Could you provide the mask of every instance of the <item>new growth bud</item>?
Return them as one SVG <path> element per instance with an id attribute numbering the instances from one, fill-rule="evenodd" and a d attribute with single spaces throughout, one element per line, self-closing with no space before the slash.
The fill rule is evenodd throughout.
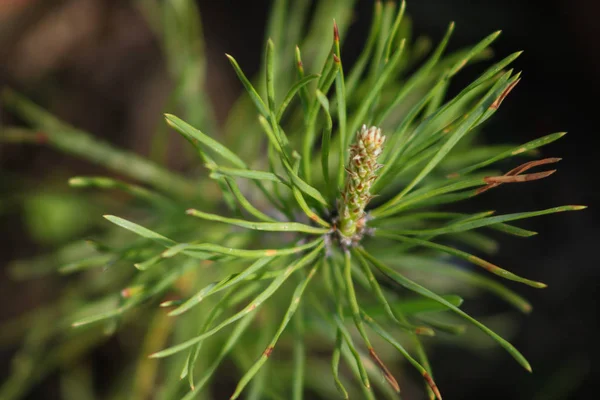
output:
<path id="1" fill-rule="evenodd" d="M 365 208 L 371 199 L 370 189 L 373 182 L 378 176 L 374 173 L 382 166 L 376 162 L 382 151 L 385 138 L 381 133 L 381 129 L 373 126 L 369 128 L 364 124 L 358 134 L 355 142 L 350 148 L 350 155 L 346 172 L 347 172 L 344 189 L 338 202 L 339 217 L 338 222 L 338 230 L 343 244 L 348 245 L 358 242 L 362 237 L 364 233 L 366 218 Z"/>

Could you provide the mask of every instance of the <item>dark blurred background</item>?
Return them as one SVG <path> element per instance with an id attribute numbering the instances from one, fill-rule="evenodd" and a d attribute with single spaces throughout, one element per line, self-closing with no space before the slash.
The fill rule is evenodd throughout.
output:
<path id="1" fill-rule="evenodd" d="M 566 137 L 542 149 L 543 156 L 562 157 L 557 175 L 525 186 L 507 185 L 478 199 L 482 208 L 508 212 L 541 209 L 564 204 L 584 204 L 592 206 L 583 212 L 553 215 L 527 221 L 523 226 L 541 233 L 529 239 L 502 238 L 502 250 L 494 259 L 497 263 L 520 274 L 546 282 L 550 287 L 539 291 L 523 286 L 515 288 L 531 300 L 535 310 L 530 316 L 518 316 L 518 329 L 511 341 L 530 359 L 535 374 L 529 376 L 498 348 L 483 353 L 447 346 L 435 346 L 432 362 L 445 399 L 592 399 L 598 378 L 598 281 L 600 273 L 596 246 L 600 239 L 598 228 L 597 147 L 600 80 L 600 2 L 593 0 L 535 0 L 523 1 L 413 0 L 407 3 L 416 35 L 426 35 L 436 42 L 442 36 L 449 20 L 457 22 L 450 49 L 472 44 L 496 29 L 503 29 L 503 34 L 493 46 L 499 58 L 517 50 L 526 50 L 514 65 L 523 72 L 523 79 L 485 129 L 486 141 L 522 143 L 552 132 L 569 131 Z M 147 154 L 150 131 L 156 126 L 170 86 L 157 42 L 131 1 L 85 0 L 0 0 L 0 86 L 9 85 L 20 90 L 62 118 L 113 143 Z M 9 280 L 3 267 L 11 260 L 42 252 L 44 248 L 29 233 L 21 205 L 13 196 L 14 181 L 28 184 L 30 190 L 64 176 L 102 172 L 88 164 L 46 148 L 22 145 L 4 145 L 0 150 L 0 166 L 3 175 L 0 221 L 0 322 L 34 306 L 47 297 L 45 280 L 16 283 Z M 223 53 L 233 53 L 249 75 L 257 71 L 269 1 L 200 0 L 208 58 L 208 90 L 216 106 L 217 120 L 222 121 L 241 88 Z M 371 1 L 358 1 L 356 20 L 344 45 L 344 53 L 350 61 L 361 48 L 370 21 Z M 28 399 L 56 399 L 52 375 Z M 506 308 L 494 299 L 483 297 L 480 303 L 468 305 L 470 311 L 486 310 L 501 312 Z M 11 350 L 0 351 L 0 378 L 8 372 Z M 111 366 L 110 351 L 106 349 L 91 361 Z M 458 77 L 457 88 L 476 74 L 470 69 Z M 173 153 L 170 167 L 184 168 Z"/>

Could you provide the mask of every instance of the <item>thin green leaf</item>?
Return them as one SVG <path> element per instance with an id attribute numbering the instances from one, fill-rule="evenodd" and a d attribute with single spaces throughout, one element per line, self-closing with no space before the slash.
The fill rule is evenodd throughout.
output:
<path id="1" fill-rule="evenodd" d="M 206 165 L 212 172 L 214 178 L 219 178 L 220 176 L 237 177 L 260 181 L 269 181 L 278 183 L 286 185 L 290 185 L 283 178 L 271 172 L 255 170 L 224 167 L 214 165 Z"/>
<path id="2" fill-rule="evenodd" d="M 384 6 L 374 53 L 371 61 L 367 79 L 366 80 L 368 85 L 372 86 L 381 72 L 386 62 L 384 62 L 384 55 L 386 40 L 389 35 L 394 17 L 394 13 L 396 5 L 395 2 L 386 2 Z M 378 94 L 371 107 L 371 112 L 380 99 L 380 95 Z"/>
<path id="3" fill-rule="evenodd" d="M 415 327 L 408 330 L 416 350 L 421 363 L 427 371 L 430 378 L 432 373 L 429 361 L 422 343 L 418 335 L 419 334 L 429 335 L 430 336 L 435 333 L 426 327 Z M 405 315 L 405 310 L 401 307 L 394 307 L 393 311 L 390 311 L 394 318 L 399 322 L 400 326 L 412 327 Z M 366 261 L 362 255 L 354 249 L 352 249 L 364 266 L 363 268 L 370 269 Z M 452 302 L 458 307 L 462 303 L 462 299 L 458 298 L 446 298 L 447 301 Z M 433 396 L 433 392 L 427 385 L 427 390 L 431 398 Z M 407 302 L 402 302 L 403 307 L 408 306 Z M 373 276 L 372 272 L 368 272 L 367 275 Z M 412 310 L 406 310 L 410 312 Z"/>
<path id="4" fill-rule="evenodd" d="M 236 399 L 240 395 L 244 388 L 256 374 L 269 357 L 281 335 L 296 311 L 300 303 L 301 298 L 308 284 L 316 272 L 321 263 L 318 262 L 296 288 L 292 296 L 292 300 L 276 332 L 264 352 L 260 357 L 244 375 L 240 380 L 233 394 L 230 398 L 231 400 Z"/>
<path id="5" fill-rule="evenodd" d="M 492 42 L 496 40 L 501 33 L 501 31 L 496 31 L 486 37 L 477 44 L 471 48 L 471 49 L 463 59 L 452 68 L 450 72 L 450 76 L 452 76 L 459 72 L 468 62 L 488 47 Z"/>
<path id="6" fill-rule="evenodd" d="M 169 289 L 180 276 L 188 269 L 195 264 L 189 263 L 182 267 L 169 272 L 161 279 L 150 286 L 144 287 L 134 296 L 127 299 L 117 308 L 75 321 L 72 325 L 74 327 L 78 327 L 102 321 L 122 315 L 129 310 L 149 299 Z"/>
<path id="7" fill-rule="evenodd" d="M 366 66 L 370 59 L 380 30 L 382 13 L 382 1 L 375 1 L 369 33 L 365 44 L 349 75 L 346 85 L 346 95 L 351 98 L 361 79 Z"/>
<path id="8" fill-rule="evenodd" d="M 346 251 L 344 254 L 344 264 L 343 273 L 344 283 L 346 290 L 347 299 L 356 327 L 364 341 L 367 348 L 370 352 L 372 350 L 372 346 L 364 328 L 360 314 L 360 309 L 354 288 L 352 277 L 352 264 L 350 252 Z"/>
<path id="9" fill-rule="evenodd" d="M 292 187 L 292 192 L 295 199 L 297 203 L 308 218 L 327 228 L 329 228 L 331 225 L 325 221 L 318 215 L 309 207 L 300 190 L 296 187 Z M 294 168 L 294 172 L 297 172 L 299 168 L 299 162 L 297 162 Z"/>
<path id="10" fill-rule="evenodd" d="M 424 240 L 405 237 L 403 236 L 380 230 L 376 231 L 376 236 L 395 240 L 434 249 L 443 252 L 450 254 L 463 259 L 481 267 L 494 274 L 502 277 L 506 279 L 518 282 L 537 288 L 544 288 L 548 286 L 543 283 L 534 281 L 521 277 L 480 258 L 465 252 L 453 248 Z"/>
<path id="11" fill-rule="evenodd" d="M 351 133 L 347 129 L 347 113 L 346 96 L 345 79 L 341 55 L 341 48 L 338 27 L 334 19 L 334 45 L 336 57 L 334 60 L 338 65 L 337 74 L 335 79 L 335 83 L 338 117 L 338 127 L 339 159 L 339 163 L 337 181 L 337 186 L 342 187 L 344 176 L 345 154 L 345 150 L 350 140 Z"/>
<path id="12" fill-rule="evenodd" d="M 419 316 L 418 319 L 424 323 L 432 327 L 438 331 L 446 333 L 453 335 L 462 335 L 466 331 L 467 327 L 466 325 L 450 323 L 442 321 L 432 318 L 425 316 Z"/>
<path id="13" fill-rule="evenodd" d="M 452 21 L 449 25 L 444 37 L 429 59 L 411 77 L 403 86 L 393 99 L 376 120 L 378 124 L 385 120 L 390 113 L 397 107 L 413 88 L 419 84 L 426 78 L 428 78 L 431 70 L 438 62 L 449 41 L 454 29 L 454 24 Z"/>
<path id="14" fill-rule="evenodd" d="M 230 189 L 230 190 L 233 195 L 244 209 L 249 213 L 255 217 L 265 222 L 276 222 L 275 219 L 265 214 L 252 205 L 246 198 L 241 191 L 234 179 L 230 178 L 226 178 L 225 180 Z"/>
<path id="15" fill-rule="evenodd" d="M 303 400 L 304 387 L 305 383 L 304 377 L 305 375 L 306 353 L 304 338 L 305 333 L 304 320 L 306 317 L 304 313 L 303 304 L 300 304 L 293 321 L 294 338 L 293 351 L 293 361 L 294 369 L 292 381 L 292 400 Z"/>
<path id="16" fill-rule="evenodd" d="M 406 349 L 385 330 L 379 325 L 366 313 L 362 312 L 362 316 L 364 320 L 375 332 L 399 351 L 403 356 L 423 377 L 427 384 L 435 394 L 438 400 L 443 400 L 437 386 L 425 368 L 406 351 Z"/>
<path id="17" fill-rule="evenodd" d="M 413 297 L 415 298 L 401 299 L 397 299 L 392 303 L 390 305 L 392 309 L 397 312 L 399 311 L 406 315 L 414 315 L 424 313 L 437 313 L 447 311 L 448 308 L 430 299 L 419 297 Z M 441 295 L 444 299 L 459 308 L 463 304 L 464 300 L 463 298 L 457 295 L 447 294 L 449 295 Z M 360 308 L 370 315 L 375 316 L 383 315 L 386 312 L 378 306 L 363 306 Z M 424 334 L 413 329 L 411 332 L 422 335 Z M 433 330 L 430 335 L 428 332 L 425 336 L 434 336 Z M 421 326 L 414 327 L 418 330 L 425 328 Z M 396 259 L 391 259 L 391 263 L 397 262 Z M 412 269 L 419 270 L 411 265 L 410 268 Z"/>
<path id="18" fill-rule="evenodd" d="M 320 106 L 316 98 L 309 109 L 306 119 L 306 127 L 302 142 L 302 169 L 303 175 L 309 184 L 311 181 L 311 161 L 316 132 L 316 125 L 318 113 Z M 325 65 L 318 84 L 318 88 L 322 93 L 326 94 L 335 80 L 341 63 L 335 62 L 332 56 Z M 331 63 L 331 69 L 328 73 L 324 72 L 327 68 L 330 59 Z M 334 53 L 333 57 L 338 57 Z"/>
<path id="19" fill-rule="evenodd" d="M 347 296 L 344 295 L 345 281 L 342 272 L 342 266 L 334 264 L 331 259 L 328 264 L 330 271 L 330 275 L 335 276 L 335 280 L 331 280 L 327 281 L 327 287 L 331 296 L 335 298 L 336 311 L 332 318 L 327 318 L 337 327 L 337 331 L 345 342 L 355 361 L 355 366 L 359 373 L 360 379 L 365 387 L 370 389 L 370 383 L 368 377 L 367 371 L 358 350 L 355 346 L 352 340 L 352 337 L 343 323 L 344 318 L 344 304 Z"/>
<path id="20" fill-rule="evenodd" d="M 301 57 L 300 47 L 296 45 L 295 50 L 295 56 L 297 76 L 301 81 L 305 77 L 303 63 Z M 305 120 L 308 112 L 309 102 L 309 95 L 308 90 L 306 86 L 299 87 L 299 96 L 303 108 Z M 278 122 L 283 114 L 283 111 L 281 111 L 281 115 L 279 115 Z M 281 105 L 285 104 L 285 100 Z M 320 78 L 320 75 L 317 76 Z"/>
<path id="21" fill-rule="evenodd" d="M 342 334 L 339 328 L 336 332 L 336 336 L 334 348 L 332 355 L 331 362 L 332 373 L 334 380 L 335 385 L 337 389 L 345 400 L 349 398 L 348 393 L 344 386 L 339 377 L 339 365 L 342 348 L 343 342 Z"/>
<path id="22" fill-rule="evenodd" d="M 171 114 L 165 114 L 166 122 L 172 127 L 183 135 L 196 140 L 209 148 L 239 168 L 247 168 L 246 164 L 234 153 L 217 141 L 208 136 L 179 118 Z"/>
<path id="23" fill-rule="evenodd" d="M 403 39 L 391 59 L 385 66 L 377 78 L 370 90 L 366 98 L 361 103 L 350 124 L 349 132 L 356 132 L 361 125 L 363 124 L 370 109 L 373 103 L 380 93 L 383 87 L 388 81 L 392 75 L 398 64 L 404 51 L 405 45 L 405 40 Z"/>
<path id="24" fill-rule="evenodd" d="M 256 292 L 261 289 L 261 285 L 257 284 L 250 284 L 240 288 L 232 288 L 225 293 L 211 308 L 210 312 L 205 320 L 203 325 L 197 334 L 203 334 L 210 328 L 215 320 L 226 310 L 234 308 L 241 302 L 245 300 Z M 180 374 L 180 379 L 187 377 L 191 389 L 195 391 L 194 374 L 194 370 L 202 348 L 202 341 L 192 347 L 189 352 L 186 362 Z"/>
<path id="25" fill-rule="evenodd" d="M 483 177 L 466 177 L 466 178 L 454 181 L 450 180 L 441 183 L 450 182 L 440 187 L 426 187 L 410 195 L 403 198 L 397 196 L 383 205 L 376 208 L 370 214 L 375 218 L 382 218 L 399 213 L 399 212 L 412 206 L 440 196 L 446 194 L 486 184 Z"/>
<path id="26" fill-rule="evenodd" d="M 246 228 L 261 231 L 284 232 L 301 232 L 315 234 L 325 234 L 329 232 L 329 229 L 316 227 L 295 222 L 255 222 L 223 217 L 215 214 L 206 213 L 195 209 L 190 209 L 185 212 L 189 215 L 207 220 L 221 222 Z"/>
<path id="27" fill-rule="evenodd" d="M 300 92 L 301 97 L 306 85 L 312 81 L 320 77 L 320 74 L 312 74 L 307 76 L 303 77 L 292 86 L 289 90 L 281 104 L 278 110 L 276 119 L 279 123 L 287 107 L 297 93 Z"/>
<path id="28" fill-rule="evenodd" d="M 433 114 L 429 116 L 415 129 L 410 138 L 416 137 L 416 141 L 412 147 L 426 138 L 422 131 L 445 115 L 446 112 L 460 101 L 472 95 L 483 88 L 483 84 L 492 79 L 505 67 L 517 58 L 523 52 L 518 52 L 510 55 L 504 59 L 487 69 L 480 77 L 470 84 L 451 100 Z M 388 180 L 392 178 L 389 175 L 386 179 L 381 180 L 375 185 L 380 187 Z M 439 83 L 450 79 L 449 75 L 445 75 Z M 382 120 L 388 112 L 392 110 L 391 106 L 383 115 Z M 404 149 L 404 143 L 409 139 L 407 136 L 403 143 L 402 149 Z M 399 159 L 400 153 L 399 151 L 394 160 Z M 386 163 L 386 167 L 389 165 L 388 169 L 393 167 L 390 163 Z M 389 171 L 382 171 L 381 176 L 385 172 Z M 411 80 L 416 79 L 416 75 Z M 425 66 L 421 68 L 425 70 Z M 403 125 L 406 123 L 403 120 Z M 430 59 L 434 60 L 435 58 Z"/>
<path id="29" fill-rule="evenodd" d="M 185 247 L 186 250 L 195 250 L 210 253 L 222 254 L 242 258 L 251 258 L 276 257 L 298 253 L 316 246 L 322 243 L 323 239 L 319 238 L 314 241 L 302 245 L 284 248 L 274 249 L 268 249 L 252 250 L 232 248 L 209 243 L 196 244 L 186 243 L 182 243 Z M 182 247 L 177 250 L 181 251 Z"/>
<path id="30" fill-rule="evenodd" d="M 262 292 L 249 304 L 243 309 L 203 334 L 179 344 L 150 355 L 151 358 L 164 358 L 184 350 L 202 341 L 216 333 L 227 326 L 253 311 L 268 299 L 287 279 L 292 273 L 314 260 L 323 247 L 322 241 L 319 246 L 311 252 L 307 254 L 286 268 L 285 273 L 274 279 L 268 287 Z"/>
<path id="31" fill-rule="evenodd" d="M 531 141 L 501 153 L 489 159 L 456 172 L 453 176 L 459 176 L 474 171 L 501 160 L 520 154 L 527 152 L 553 142 L 563 137 L 567 132 L 557 132 Z"/>
<path id="32" fill-rule="evenodd" d="M 133 184 L 106 177 L 83 177 L 71 177 L 68 182 L 71 187 L 82 188 L 92 187 L 106 189 L 116 189 L 121 190 L 136 197 L 154 204 L 160 207 L 172 207 L 175 205 L 169 199 L 159 194 L 140 186 Z"/>
<path id="33" fill-rule="evenodd" d="M 331 225 L 320 217 L 309 207 L 301 193 L 299 189 L 295 187 L 292 188 L 294 198 L 295 198 L 298 204 L 307 217 L 322 226 L 330 229 Z"/>
<path id="34" fill-rule="evenodd" d="M 271 112 L 275 109 L 275 91 L 274 84 L 275 86 L 274 72 L 275 68 L 274 63 L 274 46 L 273 41 L 269 38 L 267 41 L 267 45 L 265 54 L 266 64 L 266 79 L 267 93 L 268 107 Z"/>
<path id="35" fill-rule="evenodd" d="M 230 55 L 226 53 L 226 55 L 239 79 L 248 93 L 252 101 L 255 105 L 261 115 L 265 118 L 269 118 L 269 113 L 267 107 L 258 93 L 251 83 L 245 75 L 239 66 L 236 60 Z"/>
<path id="36" fill-rule="evenodd" d="M 139 262 L 134 264 L 135 268 L 141 271 L 144 271 L 157 264 L 164 260 L 165 256 L 164 258 L 161 253 L 158 255 L 150 258 L 142 262 Z"/>
<path id="37" fill-rule="evenodd" d="M 193 400 L 204 387 L 215 372 L 222 361 L 237 343 L 244 332 L 257 314 L 257 311 L 246 314 L 235 327 L 227 340 L 220 349 L 219 353 L 210 366 L 205 372 L 202 378 L 194 384 L 193 390 L 187 393 L 181 400 Z"/>
<path id="38" fill-rule="evenodd" d="M 178 307 L 169 312 L 168 316 L 177 316 L 182 314 L 198 304 L 208 297 L 224 290 L 228 289 L 245 280 L 251 275 L 256 273 L 269 264 L 274 259 L 270 257 L 266 257 L 258 260 L 243 270 L 241 273 L 228 276 L 217 283 L 212 283 L 206 286 Z"/>
<path id="39" fill-rule="evenodd" d="M 427 176 L 443 159 L 458 142 L 469 132 L 471 128 L 484 113 L 492 104 L 504 91 L 509 77 L 507 73 L 500 79 L 482 100 L 465 115 L 459 124 L 435 155 L 412 181 L 397 195 L 383 206 L 382 210 L 392 207 L 397 203 L 411 190 Z"/>
<path id="40" fill-rule="evenodd" d="M 350 252 L 346 251 L 344 254 L 344 281 L 346 289 L 346 293 L 355 324 L 355 325 L 367 348 L 372 359 L 381 371 L 387 381 L 394 390 L 394 391 L 398 393 L 400 392 L 400 388 L 396 380 L 387 367 L 377 354 L 371 344 L 365 329 L 360 313 L 360 307 L 357 300 L 352 277 L 352 264 Z"/>
<path id="41" fill-rule="evenodd" d="M 169 247 L 176 245 L 176 242 L 166 237 L 148 229 L 132 222 L 126 220 L 122 218 L 111 215 L 104 215 L 104 218 L 117 225 L 141 236 L 159 243 L 164 246 Z"/>
<path id="42" fill-rule="evenodd" d="M 532 308 L 531 304 L 525 299 L 516 293 L 495 280 L 466 269 L 461 268 L 449 262 L 413 256 L 403 256 L 399 257 L 395 256 L 392 261 L 402 268 L 409 268 L 434 274 L 442 275 L 450 277 L 490 292 L 507 302 L 522 312 L 527 313 L 531 312 Z"/>
<path id="43" fill-rule="evenodd" d="M 423 115 L 425 118 L 429 116 L 434 114 L 442 105 L 447 92 L 448 88 L 450 84 L 450 80 L 448 76 L 443 74 L 441 81 L 438 86 L 436 83 L 436 89 L 432 96 L 431 101 L 429 101 Z"/>
<path id="44" fill-rule="evenodd" d="M 531 218 L 534 217 L 561 212 L 582 210 L 586 208 L 586 206 L 573 205 L 568 205 L 537 211 L 516 213 L 482 218 L 472 221 L 460 221 L 441 228 L 416 231 L 420 235 L 438 235 L 462 232 L 483 227 L 497 228 L 497 225 L 505 222 Z M 506 225 L 501 229 L 506 229 Z M 508 230 L 515 231 L 509 228 Z M 408 231 L 402 231 L 405 233 Z"/>
<path id="45" fill-rule="evenodd" d="M 322 172 L 326 187 L 331 187 L 330 183 L 329 170 L 329 159 L 331 136 L 332 128 L 333 124 L 331 116 L 329 110 L 329 102 L 326 96 L 322 92 L 317 89 L 316 94 L 317 99 L 322 107 L 326 120 L 325 128 L 323 130 L 322 142 L 321 151 L 321 158 Z"/>
<path id="46" fill-rule="evenodd" d="M 319 191 L 300 178 L 290 165 L 284 162 L 283 164 L 290 179 L 294 185 L 294 186 L 323 205 L 328 206 L 328 202 Z"/>
<path id="47" fill-rule="evenodd" d="M 490 228 L 495 230 L 516 236 L 523 237 L 529 237 L 534 236 L 538 234 L 537 232 L 524 229 L 514 226 L 507 224 L 502 223 L 498 223 L 490 226 Z"/>
<path id="48" fill-rule="evenodd" d="M 513 53 L 498 62 L 490 67 L 479 77 L 465 88 L 461 93 L 461 94 L 465 93 L 478 86 L 500 73 L 510 64 L 515 60 L 524 52 L 519 51 L 514 53 Z"/>
<path id="49" fill-rule="evenodd" d="M 399 7 L 398 12 L 391 30 L 389 34 L 385 44 L 384 63 L 388 63 L 391 52 L 392 45 L 395 39 L 400 26 L 400 24 L 403 18 L 406 6 L 406 1 L 402 0 Z"/>
<path id="50" fill-rule="evenodd" d="M 266 134 L 270 144 L 273 146 L 279 155 L 282 162 L 287 161 L 287 155 L 284 151 L 284 147 L 279 138 L 275 133 L 268 118 L 261 115 L 259 115 L 258 119 L 261 126 Z"/>
<path id="51" fill-rule="evenodd" d="M 349 332 L 344 325 L 339 315 L 334 315 L 333 319 L 336 325 L 344 340 L 351 352 L 355 361 L 360 374 L 361 379 L 366 389 L 371 387 L 365 367 L 361 357 L 355 345 Z"/>
<path id="52" fill-rule="evenodd" d="M 373 190 L 377 190 L 377 188 L 386 187 L 386 185 L 396 174 L 388 175 L 395 166 L 397 161 L 402 154 L 406 144 L 410 138 L 409 133 L 409 128 L 418 115 L 423 109 L 435 94 L 437 90 L 447 82 L 445 76 L 416 104 L 412 108 L 403 119 L 402 123 L 390 137 L 389 141 L 384 148 L 388 149 L 384 155 L 384 166 L 380 173 Z"/>
<path id="53" fill-rule="evenodd" d="M 385 296 L 376 278 L 370 268 L 366 260 L 359 256 L 358 258 L 363 271 L 367 278 L 369 284 L 378 301 L 390 319 L 404 329 L 413 332 L 430 336 L 434 335 L 434 331 L 425 331 L 418 327 L 402 322 L 400 320 L 390 305 Z M 355 249 L 352 253 L 356 254 Z"/>
<path id="54" fill-rule="evenodd" d="M 397 217 L 374 219 L 369 223 L 376 226 L 389 226 L 400 225 L 407 222 L 434 219 L 454 219 L 467 216 L 466 214 L 451 212 L 419 212 L 421 213 L 408 214 L 404 214 Z M 526 237 L 535 236 L 537 232 L 527 230 L 503 223 L 497 223 L 499 224 L 490 225 L 489 228 L 517 236 Z M 465 222 L 463 219 L 461 222 Z M 407 231 L 401 231 L 405 233 Z"/>
<path id="55" fill-rule="evenodd" d="M 438 295 L 412 281 L 380 262 L 374 257 L 361 248 L 359 252 L 365 257 L 377 268 L 384 274 L 402 286 L 419 294 L 437 301 L 446 306 L 451 310 L 472 323 L 497 342 L 522 366 L 528 371 L 532 371 L 530 364 L 520 352 L 515 348 L 511 344 L 481 323 L 447 301 Z"/>

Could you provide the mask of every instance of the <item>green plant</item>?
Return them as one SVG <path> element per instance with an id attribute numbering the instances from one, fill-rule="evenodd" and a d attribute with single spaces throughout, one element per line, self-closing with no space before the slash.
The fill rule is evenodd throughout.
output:
<path id="1" fill-rule="evenodd" d="M 0 392 L 7 398 L 17 398 L 48 371 L 66 364 L 111 334 L 130 329 L 144 339 L 132 351 L 134 377 L 116 384 L 122 398 L 143 398 L 154 392 L 159 399 L 200 397 L 223 359 L 230 358 L 242 374 L 231 398 L 237 398 L 248 385 L 248 398 L 303 398 L 304 384 L 328 398 L 361 392 L 365 398 L 392 397 L 401 390 L 390 367 L 397 357 L 375 349 L 396 349 L 423 377 L 429 397 L 441 399 L 421 338 L 439 331 L 462 332 L 464 328 L 446 315 L 453 313 L 485 332 L 530 372 L 529 362 L 505 339 L 460 309 L 462 298 L 453 294 L 439 295 L 427 286 L 439 286 L 445 294 L 455 290 L 446 277 L 492 292 L 525 313 L 531 310 L 529 303 L 513 291 L 476 272 L 458 267 L 443 254 L 464 260 L 501 277 L 541 289 L 545 284 L 520 277 L 462 249 L 464 245 L 483 252 L 493 250 L 494 242 L 478 230 L 484 227 L 524 238 L 537 233 L 508 224 L 512 221 L 584 207 L 571 206 L 496 216 L 491 212 L 458 213 L 445 210 L 447 205 L 468 199 L 501 185 L 543 179 L 556 171 L 525 173 L 531 168 L 560 161 L 556 157 L 526 162 L 504 174 L 486 168 L 506 158 L 535 156 L 538 148 L 565 135 L 558 132 L 519 146 L 490 146 L 477 143 L 476 134 L 520 80 L 520 74 L 506 68 L 520 55 L 519 51 L 495 63 L 455 96 L 446 95 L 450 80 L 467 65 L 489 58 L 489 47 L 499 35 L 497 31 L 470 48 L 444 56 L 454 25 L 428 57 L 425 42 L 410 44 L 404 4 L 375 2 L 371 29 L 362 52 L 352 67 L 344 66 L 340 43 L 348 30 L 353 1 L 323 1 L 318 4 L 307 32 L 302 31 L 309 12 L 308 2 L 276 1 L 272 9 L 262 75 L 250 81 L 232 56 L 227 56 L 245 91 L 219 135 L 202 89 L 203 57 L 198 17 L 192 1 L 140 3 L 163 43 L 170 73 L 177 84 L 169 108 L 185 118 L 166 113 L 166 123 L 188 140 L 207 168 L 194 179 L 171 172 L 154 162 L 103 143 L 57 119 L 9 89 L 3 93 L 4 104 L 33 128 L 8 127 L 3 140 L 41 142 L 100 164 L 149 187 L 105 177 L 75 177 L 70 186 L 123 190 L 134 200 L 117 209 L 129 219 L 108 215 L 104 218 L 123 229 L 106 228 L 94 241 L 76 242 L 47 258 L 18 264 L 14 269 L 23 276 L 48 272 L 58 263 L 60 273 L 79 273 L 76 282 L 57 303 L 14 325 L 14 333 L 35 326 L 20 355 L 23 359 Z M 330 361 L 310 352 L 325 343 L 332 353 Z M 285 353 L 270 371 L 267 359 L 278 349 Z M 155 386 L 159 358 L 166 358 L 161 383 Z M 330 369 L 333 383 L 323 382 L 321 370 Z M 159 150 L 166 132 L 159 130 L 156 136 Z M 339 370 L 342 358 L 350 368 L 348 373 Z M 47 320 L 59 316 L 59 324 L 47 325 Z M 267 381 L 267 372 L 280 378 Z"/>

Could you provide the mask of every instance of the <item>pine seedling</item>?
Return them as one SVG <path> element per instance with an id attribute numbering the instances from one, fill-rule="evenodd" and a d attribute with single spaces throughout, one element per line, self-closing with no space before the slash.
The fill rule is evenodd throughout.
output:
<path id="1" fill-rule="evenodd" d="M 490 336 L 529 372 L 530 364 L 512 344 L 461 308 L 460 283 L 493 293 L 522 312 L 531 312 L 531 305 L 517 293 L 486 275 L 492 274 L 536 288 L 546 287 L 543 283 L 522 277 L 451 244 L 459 241 L 480 254 L 495 248 L 487 229 L 525 238 L 537 233 L 511 224 L 522 219 L 585 208 L 571 205 L 542 210 L 500 215 L 487 211 L 453 212 L 451 204 L 501 189 L 502 185 L 545 179 L 556 170 L 529 173 L 530 169 L 558 162 L 558 157 L 528 161 L 505 173 L 487 169 L 501 160 L 536 156 L 537 149 L 565 135 L 557 132 L 516 147 L 482 145 L 474 139 L 521 78 L 508 67 L 521 53 L 512 54 L 493 64 L 455 96 L 446 92 L 451 79 L 470 64 L 483 61 L 500 32 L 493 33 L 468 49 L 445 55 L 454 24 L 423 63 L 420 48 L 409 44 L 405 4 L 375 2 L 371 29 L 361 54 L 353 65 L 346 65 L 340 49 L 350 26 L 352 0 L 319 2 L 312 16 L 307 2 L 274 1 L 261 75 L 250 80 L 232 55 L 226 55 L 245 92 L 232 110 L 226 127 L 219 132 L 212 122 L 208 100 L 196 86 L 176 91 L 176 104 L 165 116 L 165 123 L 188 140 L 206 169 L 196 178 L 171 172 L 157 163 L 106 144 L 56 118 L 13 91 L 4 91 L 3 102 L 31 128 L 9 127 L 3 134 L 3 140 L 39 142 L 88 159 L 133 180 L 138 184 L 99 177 L 74 177 L 71 186 L 125 191 L 138 201 L 119 209 L 129 219 L 107 214 L 105 230 L 89 243 L 75 243 L 55 254 L 58 273 L 77 274 L 75 289 L 47 312 L 61 317 L 55 327 L 37 330 L 46 320 L 36 317 L 15 329 L 32 326 L 19 357 L 30 361 L 31 368 L 16 367 L 0 391 L 0 398 L 21 398 L 41 376 L 57 369 L 63 370 L 109 335 L 129 334 L 133 325 L 142 345 L 126 370 L 136 371 L 131 381 L 117 383 L 122 398 L 142 398 L 153 392 L 160 399 L 203 399 L 223 360 L 228 359 L 241 371 L 230 398 L 303 399 L 305 385 L 324 398 L 396 398 L 401 389 L 396 378 L 400 358 L 406 360 L 421 376 L 430 399 L 441 398 L 422 339 L 443 331 L 461 334 L 465 326 L 448 324 L 443 318 L 451 313 Z M 182 19 L 200 32 L 192 0 L 184 13 L 166 3 L 143 2 L 149 9 L 173 17 L 155 25 L 162 34 L 173 77 L 185 83 L 202 81 L 198 75 L 184 79 L 178 75 L 201 73 L 181 66 L 202 61 L 201 40 L 180 36 L 185 52 L 170 51 L 168 45 L 185 31 L 173 23 Z M 14 269 L 24 276 L 54 272 L 37 261 L 19 263 Z M 468 262 L 486 271 L 462 269 L 443 255 Z M 30 342 L 49 343 L 54 339 L 58 346 L 32 348 Z M 443 296 L 431 287 L 443 279 Z M 323 384 L 322 371 L 330 373 L 329 384 Z M 381 285 L 384 278 L 397 286 Z"/>

